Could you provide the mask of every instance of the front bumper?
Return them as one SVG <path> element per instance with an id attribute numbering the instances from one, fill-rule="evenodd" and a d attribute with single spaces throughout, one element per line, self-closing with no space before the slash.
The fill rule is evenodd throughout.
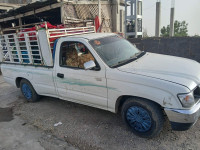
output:
<path id="1" fill-rule="evenodd" d="M 172 109 L 166 108 L 164 109 L 166 114 L 167 114 L 169 120 L 171 124 L 173 130 L 183 131 L 188 129 L 193 125 L 195 124 L 198 119 L 200 115 L 200 102 L 194 106 L 190 109 L 184 110 L 176 109 Z"/>

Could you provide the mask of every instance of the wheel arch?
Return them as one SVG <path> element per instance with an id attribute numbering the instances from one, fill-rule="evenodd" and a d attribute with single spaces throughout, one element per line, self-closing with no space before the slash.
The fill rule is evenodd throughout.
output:
<path id="1" fill-rule="evenodd" d="M 150 101 L 160 106 L 161 110 L 162 109 L 164 108 L 158 103 L 152 100 L 141 97 L 134 96 L 130 95 L 123 95 L 119 97 L 118 96 L 115 106 L 115 111 L 116 113 L 120 112 L 123 105 L 126 100 L 131 97 L 135 98 L 139 98 L 147 101 Z"/>
<path id="2" fill-rule="evenodd" d="M 15 81 L 16 87 L 19 88 L 20 88 L 20 83 L 22 79 L 24 79 L 28 81 L 33 87 L 35 89 L 34 85 L 32 83 L 29 79 L 22 77 L 17 77 Z"/>
<path id="3" fill-rule="evenodd" d="M 20 88 L 20 83 L 22 79 L 24 79 L 26 78 L 21 77 L 17 77 L 15 81 L 17 89 L 18 88 Z M 28 79 L 26 79 L 26 80 L 27 80 Z"/>

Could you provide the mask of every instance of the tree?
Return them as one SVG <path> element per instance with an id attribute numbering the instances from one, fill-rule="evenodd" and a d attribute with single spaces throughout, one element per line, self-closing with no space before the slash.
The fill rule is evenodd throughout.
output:
<path id="1" fill-rule="evenodd" d="M 177 19 L 174 23 L 174 35 L 175 37 L 179 37 L 188 36 L 188 23 L 187 23 L 184 21 L 180 22 L 182 21 L 177 21 Z M 164 37 L 169 37 L 170 29 L 170 25 L 167 25 L 167 27 L 163 26 L 163 28 L 161 30 L 161 36 Z"/>
<path id="2" fill-rule="evenodd" d="M 198 34 L 195 34 L 194 37 L 200 37 Z"/>
<path id="3" fill-rule="evenodd" d="M 167 27 L 163 26 L 163 28 L 161 30 L 161 36 L 164 37 L 169 37 L 170 30 L 170 26 L 168 24 Z"/>

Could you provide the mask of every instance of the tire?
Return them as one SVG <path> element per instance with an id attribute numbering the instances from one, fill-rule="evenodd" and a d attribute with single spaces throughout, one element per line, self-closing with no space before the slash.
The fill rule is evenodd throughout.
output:
<path id="1" fill-rule="evenodd" d="M 25 79 L 22 79 L 20 83 L 20 88 L 23 95 L 26 99 L 28 102 L 35 102 L 39 100 L 40 96 L 38 95 L 29 81 Z"/>
<path id="2" fill-rule="evenodd" d="M 133 98 L 128 98 L 125 102 L 122 107 L 121 115 L 123 120 L 132 131 L 132 132 L 138 136 L 145 138 L 152 138 L 159 134 L 163 127 L 164 121 L 164 116 L 163 112 L 161 108 L 158 104 L 155 103 L 144 99 L 139 98 L 135 98 L 131 97 Z"/>

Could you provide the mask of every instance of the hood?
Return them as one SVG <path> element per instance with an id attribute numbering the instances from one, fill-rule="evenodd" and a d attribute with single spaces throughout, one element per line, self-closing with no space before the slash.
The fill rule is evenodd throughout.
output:
<path id="1" fill-rule="evenodd" d="M 200 64 L 196 61 L 184 58 L 177 57 L 165 55 L 150 53 L 146 53 L 144 56 L 132 62 L 117 68 L 121 71 L 134 74 L 137 74 L 149 77 L 156 78 L 161 80 L 165 80 L 171 82 L 185 86 L 191 90 L 193 90 L 200 82 Z"/>

